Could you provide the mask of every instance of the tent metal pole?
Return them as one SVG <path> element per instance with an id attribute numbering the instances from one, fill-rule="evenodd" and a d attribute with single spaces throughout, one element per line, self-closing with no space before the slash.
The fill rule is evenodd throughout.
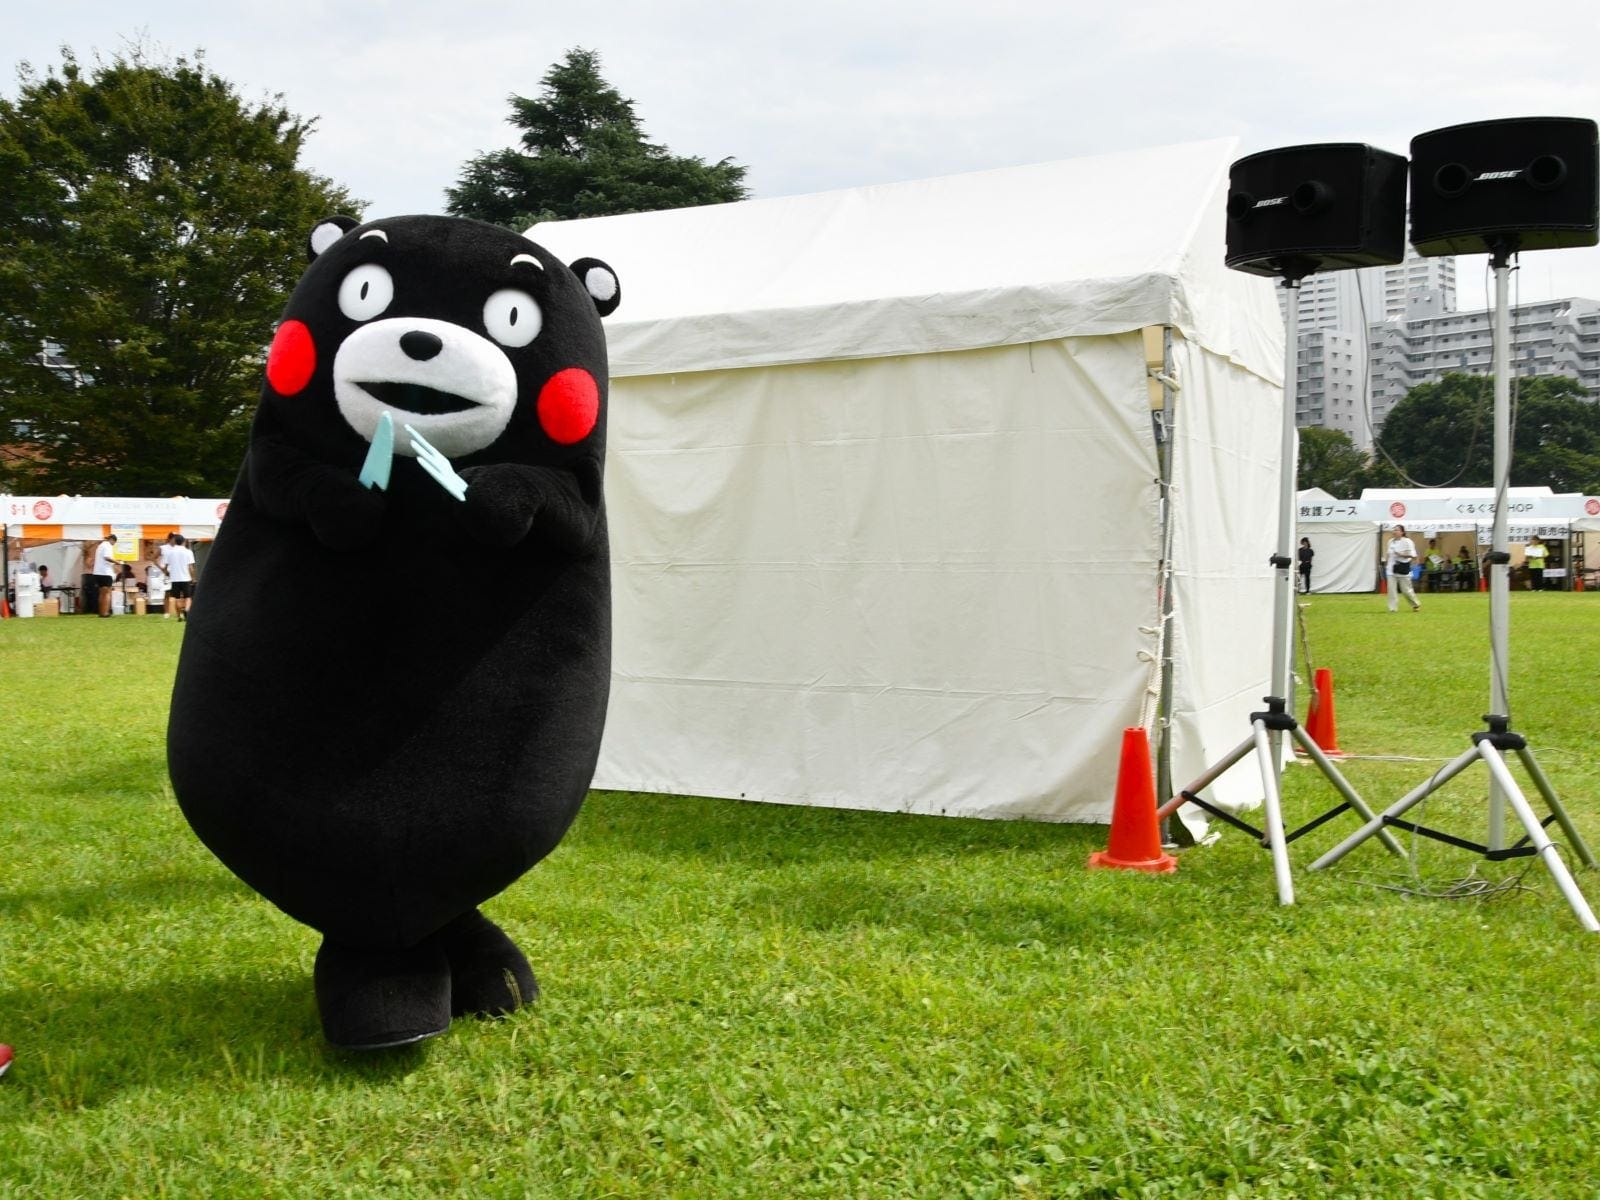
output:
<path id="1" fill-rule="evenodd" d="M 1490 713 L 1510 717 L 1508 680 L 1509 662 L 1509 569 L 1508 498 L 1510 455 L 1510 371 L 1509 252 L 1504 246 L 1495 248 L 1491 256 L 1496 285 L 1493 346 L 1493 469 L 1496 488 L 1489 563 L 1490 637 Z M 1506 800 L 1496 775 L 1491 775 L 1488 802 L 1487 846 L 1497 851 L 1505 847 Z"/>
<path id="2" fill-rule="evenodd" d="M 1161 595 L 1159 619 L 1162 623 L 1160 678 L 1161 693 L 1158 710 L 1156 749 L 1156 781 L 1159 794 L 1170 795 L 1172 788 L 1171 751 L 1174 672 L 1172 621 L 1174 612 L 1172 554 L 1174 531 L 1173 472 L 1173 442 L 1178 394 L 1171 382 L 1176 378 L 1173 356 L 1173 331 L 1169 325 L 1162 328 L 1162 411 L 1155 415 L 1158 444 L 1163 527 L 1162 532 L 1163 560 L 1161 572 Z"/>
<path id="3" fill-rule="evenodd" d="M 1280 448 L 1280 484 L 1276 550 L 1272 559 L 1276 583 L 1273 616 L 1271 679 L 1272 694 L 1284 700 L 1287 712 L 1295 712 L 1292 672 L 1292 624 L 1295 601 L 1293 568 L 1293 538 L 1295 527 L 1298 436 L 1296 427 L 1299 277 L 1287 276 L 1281 282 L 1286 291 L 1286 360 Z M 1271 739 L 1274 754 L 1282 754 L 1282 737 L 1275 732 Z"/>

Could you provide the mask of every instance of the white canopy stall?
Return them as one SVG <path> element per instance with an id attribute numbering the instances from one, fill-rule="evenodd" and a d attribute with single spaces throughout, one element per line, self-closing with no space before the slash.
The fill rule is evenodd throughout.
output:
<path id="1" fill-rule="evenodd" d="M 612 373 L 607 490 L 614 562 L 615 650 L 611 706 L 597 787 L 952 815 L 1100 821 L 1110 814 L 1122 728 L 1154 721 L 1158 698 L 1170 709 L 1171 772 L 1181 784 L 1241 738 L 1268 681 L 1283 330 L 1270 283 L 1223 268 L 1224 201 L 1233 141 L 1213 142 L 806 196 L 541 225 L 529 234 L 566 260 L 595 255 L 618 271 L 623 307 L 607 321 Z M 1163 599 L 1170 601 L 1172 676 L 1162 691 Z M 1162 474 L 1170 473 L 1175 501 L 1164 513 Z"/>
<path id="2" fill-rule="evenodd" d="M 91 545 L 111 533 L 118 534 L 118 560 L 136 564 L 144 559 L 148 545 L 165 539 L 169 533 L 179 533 L 194 542 L 199 561 L 203 562 L 206 544 L 214 537 L 228 503 L 227 499 L 174 497 L 0 496 L 0 513 L 4 519 L 6 576 L 8 581 L 22 563 L 47 567 L 56 590 L 71 595 L 85 569 Z"/>
<path id="3" fill-rule="evenodd" d="M 1337 499 L 1322 489 L 1309 489 L 1299 493 L 1297 538 L 1306 537 L 1314 552 L 1311 585 L 1315 593 L 1370 592 L 1376 590 L 1380 568 L 1378 530 L 1359 501 Z"/>
<path id="4" fill-rule="evenodd" d="M 1299 535 L 1309 537 L 1317 553 L 1316 568 L 1321 573 L 1325 552 L 1331 556 L 1330 567 L 1313 586 L 1316 591 L 1375 591 L 1380 575 L 1384 541 L 1395 526 L 1403 524 L 1420 547 L 1433 537 L 1442 543 L 1469 543 L 1474 560 L 1489 546 L 1496 499 L 1494 488 L 1414 489 L 1364 489 L 1360 500 L 1337 500 L 1320 491 L 1300 493 Z M 1535 533 L 1547 541 L 1565 543 L 1588 522 L 1600 515 L 1600 498 L 1574 493 L 1555 493 L 1547 486 L 1507 488 L 1509 542 L 1524 545 Z M 1546 573 L 1551 578 L 1566 579 L 1565 563 Z"/>

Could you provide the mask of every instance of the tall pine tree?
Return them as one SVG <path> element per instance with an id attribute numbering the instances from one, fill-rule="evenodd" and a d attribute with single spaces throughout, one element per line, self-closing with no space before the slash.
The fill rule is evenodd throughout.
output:
<path id="1" fill-rule="evenodd" d="M 512 95 L 510 123 L 521 131 L 520 147 L 481 154 L 467 163 L 456 186 L 448 190 L 448 212 L 521 230 L 538 221 L 656 210 L 734 201 L 746 198 L 745 168 L 727 157 L 713 164 L 697 157 L 675 155 L 647 139 L 632 103 L 602 78 L 598 53 L 578 47 L 545 74 L 538 99 Z"/>

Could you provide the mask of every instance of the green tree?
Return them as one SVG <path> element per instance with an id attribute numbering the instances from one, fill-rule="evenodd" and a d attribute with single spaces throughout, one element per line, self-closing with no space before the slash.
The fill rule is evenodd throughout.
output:
<path id="1" fill-rule="evenodd" d="M 1416 386 L 1388 414 L 1379 436 L 1379 446 L 1409 478 L 1424 486 L 1491 487 L 1493 480 L 1493 380 L 1487 377 L 1449 374 L 1439 382 Z M 1554 376 L 1516 379 L 1510 486 L 1550 486 L 1553 490 L 1592 492 L 1600 488 L 1600 407 L 1575 380 Z"/>
<path id="2" fill-rule="evenodd" d="M 1299 429 L 1298 486 L 1300 490 L 1321 488 L 1336 497 L 1351 498 L 1358 496 L 1361 488 L 1369 485 L 1370 460 L 1368 455 L 1355 446 L 1348 434 L 1341 430 L 1313 426 Z"/>
<path id="3" fill-rule="evenodd" d="M 1451 373 L 1438 382 L 1415 386 L 1390 410 L 1378 434 L 1379 458 L 1392 462 L 1394 468 L 1419 486 L 1489 487 L 1492 470 L 1492 381 L 1486 377 Z"/>
<path id="4" fill-rule="evenodd" d="M 227 494 L 241 460 L 267 342 L 286 295 L 305 266 L 305 236 L 319 217 L 360 207 L 340 188 L 296 165 L 313 123 L 287 112 L 279 98 L 251 106 L 197 57 L 155 64 L 138 48 L 84 69 L 70 52 L 42 78 L 24 64 L 16 101 L 0 101 L 0 439 L 11 451 L 0 465 L 0 486 L 17 493 Z M 42 366 L 45 349 L 77 371 Z"/>
<path id="5" fill-rule="evenodd" d="M 1514 410 L 1512 482 L 1518 485 L 1546 484 L 1557 492 L 1600 493 L 1600 406 L 1576 381 L 1562 377 L 1538 377 L 1520 382 Z"/>
<path id="6" fill-rule="evenodd" d="M 674 155 L 646 139 L 632 103 L 602 78 L 598 53 L 574 48 L 542 77 L 543 91 L 536 100 L 512 94 L 510 123 L 521 131 L 520 148 L 484 153 L 468 161 L 456 186 L 448 189 L 447 211 L 520 230 L 538 221 L 656 210 L 734 201 L 746 198 L 745 169 L 728 157 L 711 164 L 698 157 Z"/>

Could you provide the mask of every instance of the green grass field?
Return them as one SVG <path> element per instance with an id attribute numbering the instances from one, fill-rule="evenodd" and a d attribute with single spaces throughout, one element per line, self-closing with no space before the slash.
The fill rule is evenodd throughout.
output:
<path id="1" fill-rule="evenodd" d="M 372 1057 L 334 1053 L 321 1041 L 309 980 L 317 939 L 239 883 L 198 844 L 176 809 L 163 771 L 166 700 L 182 628 L 154 617 L 0 622 L 0 691 L 6 701 L 0 796 L 0 1036 L 18 1055 L 0 1086 L 0 1197 L 1024 1197 L 1595 1197 L 1600 1180 L 1600 938 L 1583 933 L 1544 869 L 1423 843 L 1409 869 L 1370 841 L 1328 873 L 1303 868 L 1356 825 L 1347 815 L 1293 845 L 1298 905 L 1276 905 L 1269 855 L 1239 833 L 1188 853 L 1166 878 L 1083 869 L 1105 829 L 785 808 L 680 798 L 597 793 L 558 852 L 485 908 L 524 946 L 545 988 L 539 1005 L 500 1022 L 465 1021 L 421 1048 Z M 1387 614 L 1378 596 L 1312 597 L 1305 615 L 1314 664 L 1334 668 L 1345 772 L 1375 807 L 1386 805 L 1463 749 L 1488 701 L 1486 596 L 1425 597 L 1422 613 Z M 1600 597 L 1517 593 L 1512 602 L 1514 714 L 1586 837 L 1600 846 L 1594 688 L 1600 676 Z M 1484 777 L 1475 770 L 1425 806 L 1429 823 L 1482 835 Z M 1301 820 L 1332 803 L 1319 774 L 1299 766 L 1286 772 L 1286 809 Z M 1468 876 L 1524 884 L 1475 899 L 1424 898 L 1376 884 L 1439 889 Z M 1600 904 L 1600 880 L 1582 871 L 1579 883 Z"/>

